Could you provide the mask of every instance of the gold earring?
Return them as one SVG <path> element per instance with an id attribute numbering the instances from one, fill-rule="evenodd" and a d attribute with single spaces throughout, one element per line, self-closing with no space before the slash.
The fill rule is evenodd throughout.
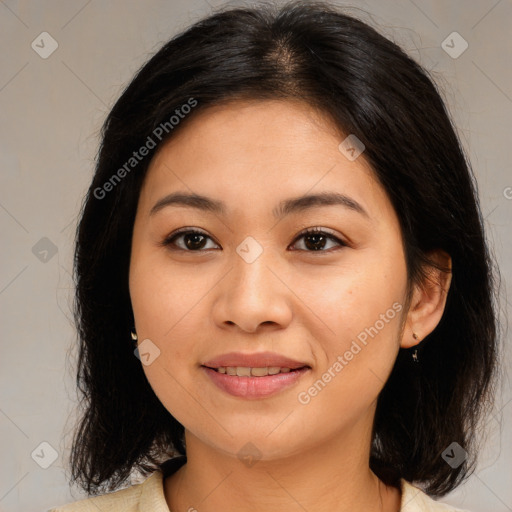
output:
<path id="1" fill-rule="evenodd" d="M 131 331 L 131 337 L 133 341 L 137 341 L 138 339 L 138 337 L 136 333 L 137 332 Z"/>

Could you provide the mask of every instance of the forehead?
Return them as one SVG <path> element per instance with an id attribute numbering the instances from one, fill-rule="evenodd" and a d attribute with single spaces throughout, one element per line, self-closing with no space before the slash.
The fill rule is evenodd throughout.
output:
<path id="1" fill-rule="evenodd" d="M 208 108 L 195 114 L 189 122 L 159 149 L 150 164 L 143 188 L 141 201 L 155 201 L 165 193 L 184 190 L 223 199 L 227 204 L 231 201 L 246 208 L 267 202 L 273 206 L 284 198 L 316 192 L 332 191 L 349 194 L 357 201 L 368 205 L 368 210 L 373 209 L 375 214 L 390 206 L 384 191 L 375 178 L 373 171 L 362 155 L 352 162 L 339 150 L 339 145 L 346 137 L 328 117 L 301 102 L 277 100 L 236 101 Z"/>
<path id="2" fill-rule="evenodd" d="M 329 149 L 336 149 L 340 142 L 346 137 L 327 115 L 314 109 L 304 102 L 288 100 L 236 100 L 209 107 L 202 111 L 195 112 L 190 122 L 180 131 L 161 147 L 156 157 L 171 154 L 176 158 L 183 150 L 188 152 L 187 158 L 193 157 L 192 150 L 197 157 L 204 157 L 207 149 L 209 159 L 235 157 L 242 160 L 246 157 L 263 159 L 268 158 L 270 168 L 273 162 L 278 163 L 279 158 L 286 157 L 288 162 L 301 159 L 306 153 L 313 153 L 317 161 L 321 156 L 321 151 L 329 159 Z"/>

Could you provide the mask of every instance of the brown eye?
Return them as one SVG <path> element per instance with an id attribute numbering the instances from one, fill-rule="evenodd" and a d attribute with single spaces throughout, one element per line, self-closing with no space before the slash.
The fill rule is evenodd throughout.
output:
<path id="1" fill-rule="evenodd" d="M 206 247 L 208 241 L 213 239 L 201 231 L 189 229 L 183 229 L 170 235 L 163 241 L 161 245 L 189 252 L 206 252 L 202 249 L 210 249 L 213 247 Z M 330 242 L 342 247 L 348 245 L 337 237 L 322 229 L 318 228 L 314 228 L 303 231 L 294 241 L 295 246 L 299 240 L 304 239 L 303 244 L 304 248 L 297 249 L 308 252 L 329 252 L 332 247 L 327 247 Z M 214 243 L 216 247 L 220 246 Z"/>
<path id="2" fill-rule="evenodd" d="M 173 234 L 166 238 L 161 244 L 165 246 L 175 246 L 179 249 L 190 252 L 204 252 L 202 251 L 210 237 L 202 232 L 195 230 L 184 230 Z M 177 239 L 181 241 L 181 243 L 176 243 Z"/>
<path id="3" fill-rule="evenodd" d="M 306 248 L 298 250 L 305 250 L 308 252 L 330 252 L 325 250 L 326 246 L 330 241 L 341 246 L 348 246 L 345 243 L 335 236 L 319 228 L 314 228 L 302 232 L 294 241 L 294 246 L 297 240 L 304 239 L 303 246 Z"/>

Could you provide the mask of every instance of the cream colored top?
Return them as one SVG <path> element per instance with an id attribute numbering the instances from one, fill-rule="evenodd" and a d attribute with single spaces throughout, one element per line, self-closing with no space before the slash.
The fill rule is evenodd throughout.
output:
<path id="1" fill-rule="evenodd" d="M 171 512 L 167 505 L 164 494 L 162 471 L 157 470 L 143 482 L 124 489 L 78 501 L 52 509 L 47 512 L 160 512 Z M 400 512 L 469 512 L 469 511 L 456 508 L 436 501 L 431 498 L 420 489 L 402 479 L 401 484 L 402 497 L 401 501 Z"/>

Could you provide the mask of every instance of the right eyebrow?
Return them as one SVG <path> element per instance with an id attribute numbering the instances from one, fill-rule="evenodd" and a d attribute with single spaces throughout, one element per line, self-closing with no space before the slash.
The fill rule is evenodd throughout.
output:
<path id="1" fill-rule="evenodd" d="M 165 207 L 173 205 L 185 206 L 222 215 L 226 216 L 226 209 L 224 203 L 202 195 L 180 192 L 175 192 L 164 197 L 157 201 L 150 211 L 150 216 L 155 214 Z"/>

